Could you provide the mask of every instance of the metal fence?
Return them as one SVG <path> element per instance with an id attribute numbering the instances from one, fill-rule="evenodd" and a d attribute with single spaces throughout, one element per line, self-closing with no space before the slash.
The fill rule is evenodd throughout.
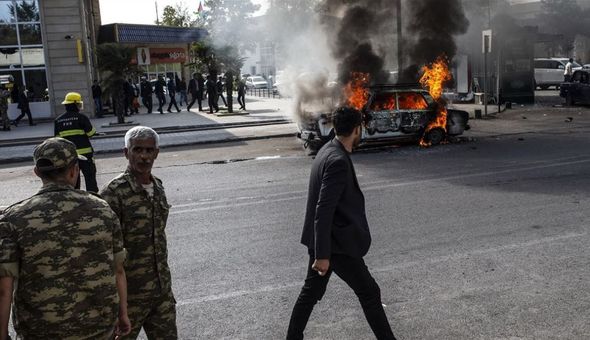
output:
<path id="1" fill-rule="evenodd" d="M 262 97 L 271 98 L 281 98 L 281 96 L 278 92 L 278 91 L 274 90 L 271 88 L 257 88 L 259 89 L 253 88 L 251 88 L 246 90 L 246 94 L 252 96 Z"/>

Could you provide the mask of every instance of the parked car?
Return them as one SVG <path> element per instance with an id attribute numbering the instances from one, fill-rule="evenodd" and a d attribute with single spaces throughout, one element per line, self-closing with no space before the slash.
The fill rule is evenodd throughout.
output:
<path id="1" fill-rule="evenodd" d="M 369 88 L 369 100 L 362 109 L 363 119 L 361 145 L 365 145 L 373 143 L 387 143 L 405 140 L 418 140 L 423 137 L 432 145 L 437 145 L 447 137 L 460 135 L 470 128 L 468 124 L 469 116 L 467 112 L 448 108 L 446 132 L 440 128 L 435 128 L 431 130 L 424 136 L 425 131 L 430 122 L 436 119 L 438 110 L 438 105 L 427 91 L 423 89 L 418 85 L 377 85 Z M 299 129 L 298 137 L 304 142 L 304 146 L 311 155 L 317 152 L 322 146 L 334 136 L 331 113 L 321 113 L 318 119 L 311 118 L 306 121 L 298 123 Z"/>
<path id="2" fill-rule="evenodd" d="M 260 76 L 251 76 L 246 78 L 246 87 L 249 89 L 266 89 L 268 86 L 268 81 L 262 77 Z"/>
<path id="3" fill-rule="evenodd" d="M 590 70 L 579 70 L 574 72 L 571 82 L 566 82 L 561 84 L 560 92 L 560 96 L 566 99 L 566 104 L 570 106 L 576 104 L 590 104 Z"/>
<path id="4" fill-rule="evenodd" d="M 543 90 L 547 90 L 550 86 L 554 86 L 558 89 L 564 79 L 565 66 L 569 62 L 569 58 L 536 58 L 534 61 L 534 66 L 535 88 L 539 87 Z M 573 62 L 573 71 L 582 69 L 582 66 L 576 62 Z"/>

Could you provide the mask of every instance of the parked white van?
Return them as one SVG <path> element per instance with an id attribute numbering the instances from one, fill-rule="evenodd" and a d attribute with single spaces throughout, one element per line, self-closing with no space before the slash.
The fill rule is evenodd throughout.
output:
<path id="1" fill-rule="evenodd" d="M 539 87 L 543 90 L 547 89 L 551 86 L 555 86 L 557 90 L 560 84 L 564 82 L 564 77 L 565 67 L 569 60 L 568 58 L 534 58 L 534 65 L 535 88 Z M 573 71 L 583 69 L 581 65 L 574 61 L 573 64 Z"/>

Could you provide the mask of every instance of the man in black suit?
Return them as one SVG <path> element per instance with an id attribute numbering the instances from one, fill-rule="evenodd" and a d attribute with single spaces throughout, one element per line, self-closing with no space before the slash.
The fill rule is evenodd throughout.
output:
<path id="1" fill-rule="evenodd" d="M 301 242 L 308 247 L 310 258 L 305 283 L 293 309 L 287 335 L 288 340 L 303 339 L 303 333 L 314 306 L 324 295 L 330 277 L 333 271 L 351 287 L 359 299 L 367 320 L 377 339 L 390 340 L 395 339 L 381 302 L 380 288 L 370 274 L 362 258 L 368 251 L 371 242 L 371 238 L 366 217 L 364 197 L 360 189 L 349 153 L 360 143 L 362 118 L 360 112 L 351 108 L 339 108 L 334 114 L 334 124 L 336 137 L 326 144 L 318 153 L 312 167 L 310 179 L 306 214 Z"/>
<path id="2" fill-rule="evenodd" d="M 187 111 L 190 111 L 191 107 L 194 105 L 196 100 L 198 103 L 199 111 L 203 111 L 202 107 L 203 93 L 203 87 L 200 81 L 200 74 L 196 73 L 193 73 L 193 78 L 189 81 L 188 90 L 191 95 L 191 101 L 187 107 Z"/>

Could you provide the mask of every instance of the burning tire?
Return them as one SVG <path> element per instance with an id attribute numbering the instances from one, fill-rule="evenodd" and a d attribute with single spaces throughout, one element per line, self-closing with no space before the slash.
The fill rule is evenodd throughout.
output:
<path id="1" fill-rule="evenodd" d="M 445 133 L 443 129 L 439 128 L 434 128 L 427 133 L 425 140 L 432 146 L 440 144 L 443 141 L 445 137 Z"/>

